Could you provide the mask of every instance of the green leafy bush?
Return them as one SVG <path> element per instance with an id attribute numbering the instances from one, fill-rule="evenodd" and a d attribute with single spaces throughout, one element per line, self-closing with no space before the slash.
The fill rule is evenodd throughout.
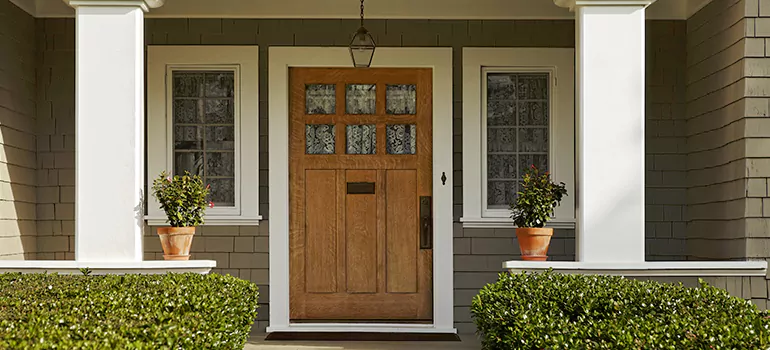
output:
<path id="1" fill-rule="evenodd" d="M 210 185 L 203 186 L 202 178 L 197 175 L 192 175 L 186 170 L 183 176 L 176 175 L 172 177 L 164 170 L 157 178 L 153 180 L 152 193 L 159 203 L 161 208 L 166 214 L 169 224 L 173 227 L 193 227 L 203 224 L 206 207 L 214 207 L 213 201 L 206 202 L 206 198 L 210 192 Z"/>
<path id="2" fill-rule="evenodd" d="M 472 301 L 472 316 L 482 339 L 483 349 L 739 349 L 770 349 L 770 313 L 760 311 L 751 303 L 728 295 L 724 290 L 709 286 L 702 282 L 701 288 L 690 288 L 651 281 L 641 281 L 609 276 L 575 275 L 558 274 L 549 271 L 543 273 L 501 274 L 497 282 L 486 286 Z"/>
<path id="3" fill-rule="evenodd" d="M 521 189 L 517 194 L 514 203 L 511 203 L 511 217 L 515 225 L 522 228 L 542 228 L 551 218 L 554 213 L 554 209 L 559 206 L 563 197 L 567 195 L 566 185 L 563 183 L 554 183 L 551 179 L 550 173 L 546 171 L 545 173 L 541 174 L 539 169 L 535 165 L 531 165 L 524 175 L 520 185 Z"/>
<path id="4" fill-rule="evenodd" d="M 98 276 L 0 273 L 0 349 L 242 349 L 246 341 L 257 314 L 258 287 L 250 282 L 233 277 L 215 274 L 117 275 Z"/>

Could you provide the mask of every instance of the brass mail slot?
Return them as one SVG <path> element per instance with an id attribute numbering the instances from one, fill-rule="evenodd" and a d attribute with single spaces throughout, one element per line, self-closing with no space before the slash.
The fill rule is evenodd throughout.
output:
<path id="1" fill-rule="evenodd" d="M 375 194 L 375 182 L 347 182 L 347 194 Z"/>

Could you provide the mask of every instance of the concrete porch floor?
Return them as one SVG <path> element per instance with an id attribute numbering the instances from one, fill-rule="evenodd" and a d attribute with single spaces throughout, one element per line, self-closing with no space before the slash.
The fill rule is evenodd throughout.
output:
<path id="1" fill-rule="evenodd" d="M 243 350 L 435 350 L 443 349 L 450 350 L 476 350 L 481 349 L 480 342 L 475 335 L 467 334 L 460 335 L 461 341 L 437 342 L 413 342 L 391 341 L 387 342 L 377 341 L 264 341 L 264 335 L 256 335 L 251 337 L 245 346 Z"/>

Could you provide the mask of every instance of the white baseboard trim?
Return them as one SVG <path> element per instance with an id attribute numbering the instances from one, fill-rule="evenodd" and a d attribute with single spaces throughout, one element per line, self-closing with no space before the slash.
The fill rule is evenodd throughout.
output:
<path id="1" fill-rule="evenodd" d="M 515 273 L 524 272 L 541 272 L 550 269 L 560 273 L 634 276 L 663 277 L 680 276 L 703 277 L 715 276 L 726 277 L 730 276 L 743 277 L 760 276 L 765 277 L 767 273 L 767 261 L 711 261 L 661 262 L 617 263 L 609 262 L 599 263 L 577 262 L 559 262 L 509 261 L 503 262 L 503 268 Z"/>
<path id="2" fill-rule="evenodd" d="M 115 274 L 164 274 L 169 272 L 178 273 L 193 273 L 206 274 L 210 272 L 212 268 L 216 267 L 216 261 L 210 260 L 166 261 L 113 262 L 94 262 L 72 261 L 22 260 L 0 260 L 0 273 L 10 272 L 33 273 L 81 274 L 80 268 L 86 268 L 90 270 L 92 275 Z"/>
<path id="3" fill-rule="evenodd" d="M 449 334 L 457 334 L 456 328 L 437 328 L 432 324 L 404 324 L 350 323 L 300 323 L 298 324 L 290 324 L 287 326 L 269 326 L 266 330 L 267 333 L 276 332 L 356 332 L 379 333 L 426 333 Z"/>

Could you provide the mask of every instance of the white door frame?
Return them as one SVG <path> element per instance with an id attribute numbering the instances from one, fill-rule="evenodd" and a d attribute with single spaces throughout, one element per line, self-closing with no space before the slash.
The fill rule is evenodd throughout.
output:
<path id="1" fill-rule="evenodd" d="M 350 54 L 347 47 L 271 47 L 268 52 L 269 150 L 269 188 L 270 314 L 270 325 L 266 332 L 394 332 L 417 333 L 456 333 L 453 323 L 453 244 L 452 177 L 452 48 L 377 48 L 371 67 L 425 67 L 433 69 L 433 203 L 434 207 L 433 284 L 433 324 L 423 324 L 303 323 L 293 324 L 289 322 L 289 92 L 289 67 L 353 67 Z M 446 185 L 442 185 L 442 173 L 447 175 Z"/>

